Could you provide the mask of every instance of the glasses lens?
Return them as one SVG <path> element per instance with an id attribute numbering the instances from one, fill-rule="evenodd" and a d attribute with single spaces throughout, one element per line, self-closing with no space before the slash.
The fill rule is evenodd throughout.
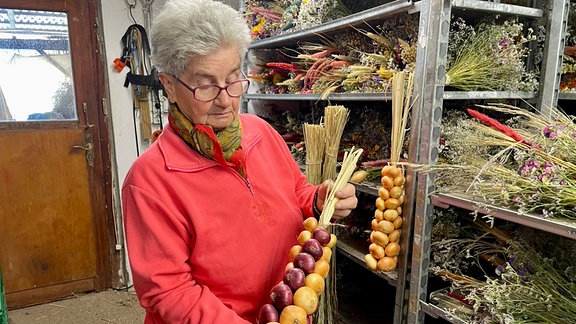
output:
<path id="1" fill-rule="evenodd" d="M 226 90 L 229 95 L 233 97 L 238 97 L 245 93 L 248 90 L 249 82 L 248 80 L 239 80 L 231 83 L 227 86 Z"/>
<path id="2" fill-rule="evenodd" d="M 200 101 L 210 101 L 216 98 L 219 94 L 221 90 L 219 86 L 213 85 L 204 85 L 206 86 L 201 86 L 196 88 L 194 92 L 195 98 Z"/>
<path id="3" fill-rule="evenodd" d="M 196 100 L 209 102 L 217 98 L 220 93 L 222 88 L 216 85 L 203 85 L 205 86 L 200 86 L 194 89 L 194 95 Z M 239 80 L 230 83 L 224 88 L 230 97 L 238 97 L 247 92 L 249 85 L 249 80 Z"/>

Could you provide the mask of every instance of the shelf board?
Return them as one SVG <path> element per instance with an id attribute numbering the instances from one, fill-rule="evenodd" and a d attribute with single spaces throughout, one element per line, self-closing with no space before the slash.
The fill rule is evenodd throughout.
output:
<path id="1" fill-rule="evenodd" d="M 498 207 L 473 200 L 468 196 L 462 194 L 450 193 L 439 193 L 431 197 L 432 203 L 436 206 L 443 208 L 450 206 L 454 206 L 472 211 L 476 211 L 480 213 L 493 216 L 497 218 L 512 222 L 536 229 L 566 237 L 572 239 L 576 239 L 576 221 L 551 219 L 540 217 L 541 216 L 520 213 L 506 208 Z"/>
<path id="2" fill-rule="evenodd" d="M 341 18 L 335 19 L 328 23 L 302 30 L 292 32 L 260 40 L 254 41 L 249 47 L 249 49 L 269 48 L 280 47 L 288 45 L 293 45 L 296 41 L 300 41 L 313 38 L 317 39 L 319 35 L 326 35 L 355 26 L 365 25 L 368 22 L 375 20 L 381 19 L 392 14 L 400 12 L 406 12 L 414 6 L 411 0 L 396 0 L 391 2 Z"/>
<path id="3" fill-rule="evenodd" d="M 380 185 L 380 183 L 367 181 L 364 181 L 360 183 L 349 182 L 354 185 L 357 191 L 374 196 L 378 196 L 378 189 Z"/>
<path id="4" fill-rule="evenodd" d="M 563 100 L 576 100 L 576 93 L 559 93 L 558 95 L 558 99 Z"/>
<path id="5" fill-rule="evenodd" d="M 260 94 L 248 93 L 242 97 L 247 100 L 271 100 L 300 101 L 381 101 L 391 101 L 392 97 L 390 92 L 385 93 L 331 93 L 326 99 L 322 99 L 320 94 Z M 445 91 L 443 95 L 443 99 L 448 100 L 484 99 L 532 99 L 536 98 L 536 93 L 532 92 L 491 91 Z M 576 100 L 576 93 L 574 97 Z"/>
<path id="6" fill-rule="evenodd" d="M 465 324 L 466 322 L 450 314 L 443 309 L 433 304 L 420 301 L 420 304 L 423 311 L 434 318 L 441 318 L 451 323 L 456 324 Z"/>
<path id="7" fill-rule="evenodd" d="M 396 287 L 398 275 L 397 271 L 386 272 L 378 271 L 377 272 L 370 270 L 366 267 L 364 256 L 368 251 L 368 242 L 360 239 L 341 239 L 339 238 L 336 245 L 337 250 L 341 252 L 346 257 L 364 267 L 376 275 L 388 281 L 389 285 Z"/>
<path id="8" fill-rule="evenodd" d="M 333 93 L 328 96 L 327 99 L 322 99 L 320 94 L 248 94 L 243 95 L 244 100 L 284 100 L 288 101 L 292 100 L 323 101 L 329 100 L 346 101 L 391 101 L 391 93 Z"/>
<path id="9" fill-rule="evenodd" d="M 540 18 L 544 16 L 544 13 L 542 9 L 533 8 L 529 7 L 488 1 L 476 0 L 451 0 L 452 6 L 454 9 L 465 10 L 470 10 L 476 12 L 510 15 L 527 17 L 532 18 Z"/>

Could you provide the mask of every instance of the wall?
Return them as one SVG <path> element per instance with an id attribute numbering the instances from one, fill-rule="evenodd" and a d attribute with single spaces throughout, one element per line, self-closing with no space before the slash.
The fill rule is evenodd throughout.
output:
<path id="1" fill-rule="evenodd" d="M 122 52 L 122 48 L 121 39 L 128 27 L 134 23 L 131 18 L 129 9 L 125 1 L 111 0 L 102 0 L 102 14 L 105 48 L 106 46 L 106 59 L 108 71 L 108 81 L 110 96 L 110 107 L 116 158 L 118 179 L 122 182 L 131 164 L 137 156 L 136 140 L 136 136 L 134 132 L 134 126 L 132 110 L 133 108 L 131 88 L 124 87 L 124 83 L 126 75 L 129 69 L 125 68 L 120 74 L 113 69 L 114 63 L 114 59 L 119 57 Z M 139 1 L 132 10 L 132 15 L 138 24 L 144 25 L 142 7 Z M 154 2 L 152 12 L 153 14 L 159 4 Z"/>
<path id="2" fill-rule="evenodd" d="M 112 0 L 102 0 L 102 15 L 104 35 L 104 39 L 106 50 L 106 60 L 108 64 L 109 85 L 110 97 L 110 104 L 112 115 L 113 131 L 118 169 L 118 177 L 121 183 L 131 164 L 137 156 L 136 141 L 135 137 L 132 110 L 132 97 L 130 88 L 124 88 L 125 75 L 128 71 L 127 67 L 120 74 L 113 69 L 113 63 L 114 59 L 120 56 L 122 51 L 121 42 L 121 38 L 129 26 L 134 23 L 131 18 L 126 1 Z M 138 24 L 144 25 L 144 17 L 142 9 L 141 1 L 145 1 L 152 2 L 152 14 L 157 13 L 163 4 L 165 0 L 142 0 L 137 2 L 132 14 Z M 239 1 L 228 0 L 224 2 L 238 9 Z M 140 153 L 145 149 L 145 145 L 141 145 L 140 149 Z M 128 2 L 133 4 L 137 0 L 133 0 Z"/>
<path id="3" fill-rule="evenodd" d="M 134 23 L 132 16 L 138 24 L 145 26 L 142 3 L 152 3 L 151 10 L 151 16 L 158 12 L 166 0 L 130 0 L 126 1 L 116 0 L 101 0 L 103 30 L 104 34 L 105 54 L 107 64 L 108 82 L 110 97 L 109 103 L 111 114 L 112 131 L 114 151 L 112 155 L 115 159 L 116 173 L 119 185 L 121 185 L 131 165 L 138 155 L 146 149 L 146 143 L 140 143 L 137 150 L 133 118 L 133 108 L 131 87 L 123 87 L 128 68 L 119 73 L 114 70 L 114 59 L 119 57 L 122 53 L 121 39 L 128 27 Z M 228 0 L 223 2 L 227 3 L 238 9 L 240 1 Z M 135 4 L 131 17 L 128 3 Z M 115 197 L 119 197 L 119 188 L 113 188 Z M 116 215 L 119 224 L 121 224 L 121 215 Z M 125 285 L 130 285 L 131 281 L 128 277 Z M 167 118 L 163 117 L 164 123 Z"/>

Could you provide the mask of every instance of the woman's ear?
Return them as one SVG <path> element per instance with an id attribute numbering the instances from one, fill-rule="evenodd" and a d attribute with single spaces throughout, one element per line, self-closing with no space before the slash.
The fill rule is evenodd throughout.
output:
<path id="1" fill-rule="evenodd" d="M 159 73 L 158 77 L 163 86 L 165 92 L 170 103 L 175 103 L 176 101 L 176 95 L 174 78 L 171 76 L 164 73 Z"/>

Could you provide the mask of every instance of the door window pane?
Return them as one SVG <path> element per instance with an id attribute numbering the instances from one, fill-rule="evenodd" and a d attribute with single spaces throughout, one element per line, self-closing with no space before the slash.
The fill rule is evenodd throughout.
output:
<path id="1" fill-rule="evenodd" d="M 77 120 L 74 96 L 67 16 L 66 13 L 41 11 L 8 9 L 0 8 L 0 122 L 19 121 Z"/>

